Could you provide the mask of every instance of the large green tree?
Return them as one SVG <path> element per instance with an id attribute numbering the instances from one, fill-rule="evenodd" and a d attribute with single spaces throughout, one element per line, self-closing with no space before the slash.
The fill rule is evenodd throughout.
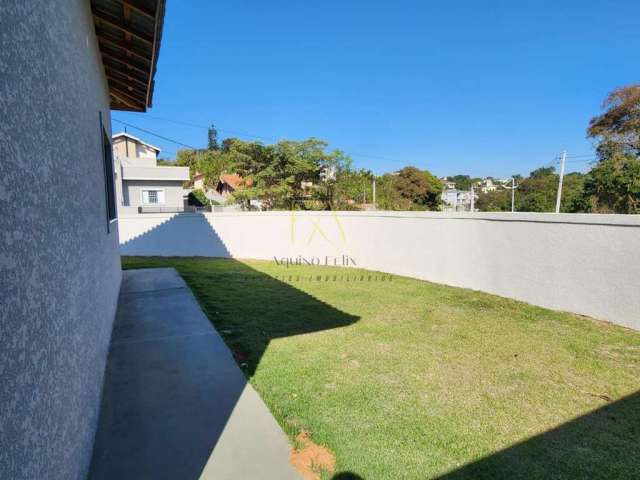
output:
<path id="1" fill-rule="evenodd" d="M 380 202 L 382 207 L 394 210 L 439 210 L 441 201 L 440 198 L 443 188 L 442 182 L 428 171 L 424 171 L 412 166 L 401 168 L 395 175 L 390 175 L 382 179 L 381 184 L 381 192 L 384 197 Z"/>
<path id="2" fill-rule="evenodd" d="M 334 182 L 333 177 L 337 172 L 347 168 L 350 162 L 342 152 L 337 151 L 326 153 L 327 143 L 317 139 L 311 138 L 304 141 L 282 140 L 273 145 L 263 146 L 254 144 L 242 146 L 236 145 L 230 148 L 238 153 L 236 163 L 237 172 L 252 181 L 251 185 L 234 194 L 235 199 L 244 200 L 251 198 L 261 199 L 272 208 L 301 209 L 315 206 L 310 200 L 310 195 L 304 186 L 311 183 L 316 191 L 324 189 L 326 185 Z M 326 199 L 328 194 L 322 198 Z"/>
<path id="3" fill-rule="evenodd" d="M 585 183 L 584 202 L 593 212 L 604 213 L 624 213 L 635 214 L 640 213 L 640 85 L 632 85 L 613 90 L 603 104 L 603 113 L 591 119 L 587 132 L 588 137 L 595 139 L 598 143 L 597 150 L 599 162 L 589 173 Z"/>

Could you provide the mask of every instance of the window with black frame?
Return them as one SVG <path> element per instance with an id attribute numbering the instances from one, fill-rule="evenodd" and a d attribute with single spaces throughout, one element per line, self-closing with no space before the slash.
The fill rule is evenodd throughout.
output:
<path id="1" fill-rule="evenodd" d="M 103 150 L 103 158 L 105 181 L 105 189 L 107 213 L 108 225 L 117 218 L 117 214 L 115 196 L 115 183 L 114 178 L 113 155 L 110 138 L 107 133 L 102 121 L 102 117 L 100 114 L 100 120 L 103 139 L 102 138 Z"/>

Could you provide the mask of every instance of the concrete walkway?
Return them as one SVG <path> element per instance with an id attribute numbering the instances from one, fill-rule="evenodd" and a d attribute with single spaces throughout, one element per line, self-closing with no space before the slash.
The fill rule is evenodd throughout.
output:
<path id="1" fill-rule="evenodd" d="M 300 479 L 289 463 L 290 446 L 286 437 L 264 403 L 245 379 L 223 341 L 207 319 L 181 277 L 172 269 L 144 269 L 124 272 L 123 281 L 106 373 L 101 412 L 89 479 L 217 479 Z"/>

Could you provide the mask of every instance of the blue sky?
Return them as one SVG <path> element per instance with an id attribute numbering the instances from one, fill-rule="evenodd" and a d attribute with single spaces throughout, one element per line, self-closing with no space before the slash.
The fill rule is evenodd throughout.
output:
<path id="1" fill-rule="evenodd" d="M 156 79 L 154 107 L 144 114 L 114 112 L 113 117 L 193 146 L 205 146 L 207 130 L 166 120 L 204 126 L 214 122 L 223 136 L 262 140 L 320 138 L 351 155 L 356 166 L 380 173 L 411 164 L 440 175 L 467 173 L 475 176 L 523 174 L 548 163 L 563 149 L 576 156 L 594 151 L 584 132 L 590 118 L 598 112 L 603 99 L 612 88 L 640 81 L 640 3 L 636 0 L 599 1 L 587 0 L 490 1 L 362 0 L 323 1 L 245 0 L 189 1 L 169 0 Z M 127 130 L 162 148 L 169 158 L 181 147 L 131 128 Z M 585 157 L 576 157 L 569 167 L 586 169 Z M 114 122 L 113 131 L 122 131 L 122 125 Z"/>

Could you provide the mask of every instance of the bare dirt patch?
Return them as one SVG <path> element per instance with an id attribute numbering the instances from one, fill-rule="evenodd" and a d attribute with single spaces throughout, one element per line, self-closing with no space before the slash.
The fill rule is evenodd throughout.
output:
<path id="1" fill-rule="evenodd" d="M 331 473 L 335 470 L 335 457 L 330 450 L 313 442 L 307 432 L 301 431 L 296 438 L 295 446 L 291 450 L 290 462 L 302 476 L 306 480 L 321 480 L 321 471 Z"/>

